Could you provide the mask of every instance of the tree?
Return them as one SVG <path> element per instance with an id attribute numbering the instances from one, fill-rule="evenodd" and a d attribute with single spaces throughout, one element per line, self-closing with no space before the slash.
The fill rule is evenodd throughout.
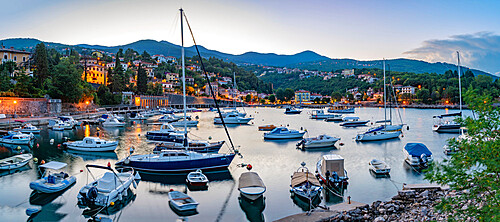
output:
<path id="1" fill-rule="evenodd" d="M 118 59 L 122 57 L 124 57 L 123 49 L 121 47 L 116 54 L 116 59 Z"/>
<path id="2" fill-rule="evenodd" d="M 84 87 L 84 83 L 81 77 L 82 70 L 77 68 L 77 65 L 71 64 L 69 58 L 62 60 L 59 64 L 54 67 L 54 69 L 51 80 L 51 84 L 49 85 L 48 94 L 53 98 L 60 99 L 64 102 L 75 103 L 80 101 L 83 97 Z"/>
<path id="3" fill-rule="evenodd" d="M 280 101 L 285 101 L 286 99 L 284 90 L 282 88 L 278 88 L 275 94 L 276 94 L 276 98 Z"/>
<path id="4" fill-rule="evenodd" d="M 247 94 L 245 98 L 245 102 L 247 102 L 247 103 L 251 101 L 252 100 L 252 96 L 249 94 Z"/>
<path id="5" fill-rule="evenodd" d="M 272 94 L 269 96 L 269 100 L 271 103 L 275 103 L 276 101 L 276 96 L 273 94 Z"/>
<path id="6" fill-rule="evenodd" d="M 48 77 L 49 71 L 47 55 L 47 51 L 45 46 L 44 43 L 40 43 L 36 45 L 35 51 L 33 56 L 36 69 L 34 71 L 34 75 L 36 79 L 36 84 L 38 87 L 43 89 L 43 84 L 47 77 Z"/>
<path id="7" fill-rule="evenodd" d="M 137 88 L 138 94 L 142 94 L 146 93 L 147 89 L 147 76 L 145 70 L 143 69 L 141 64 L 139 64 L 137 74 Z"/>
<path id="8" fill-rule="evenodd" d="M 152 62 L 153 61 L 150 54 L 145 50 L 144 51 L 141 56 L 143 61 L 150 62 Z"/>
<path id="9" fill-rule="evenodd" d="M 430 93 L 428 89 L 423 88 L 419 90 L 416 92 L 416 96 L 418 100 L 419 99 L 424 103 L 429 103 L 430 95 Z"/>
<path id="10" fill-rule="evenodd" d="M 286 88 L 284 92 L 284 94 L 286 101 L 290 101 L 295 95 L 294 89 L 293 91 L 291 88 Z"/>
<path id="11" fill-rule="evenodd" d="M 342 97 L 342 94 L 338 92 L 332 92 L 331 97 L 331 99 L 335 102 L 341 101 Z"/>
<path id="12" fill-rule="evenodd" d="M 468 218 L 481 221 L 498 221 L 500 218 L 500 151 L 500 108 L 493 106 L 493 101 L 492 97 L 487 95 L 479 96 L 475 90 L 468 90 L 465 97 L 467 105 L 474 111 L 476 118 L 468 117 L 464 119 L 460 118 L 458 121 L 467 127 L 469 139 L 463 139 L 459 141 L 455 139 L 450 140 L 448 145 L 458 151 L 449 158 L 439 163 L 433 163 L 425 177 L 432 182 L 449 185 L 451 190 L 464 191 L 460 195 L 450 196 L 442 200 L 436 207 L 440 210 L 446 211 L 452 214 L 450 220 L 464 220 Z"/>

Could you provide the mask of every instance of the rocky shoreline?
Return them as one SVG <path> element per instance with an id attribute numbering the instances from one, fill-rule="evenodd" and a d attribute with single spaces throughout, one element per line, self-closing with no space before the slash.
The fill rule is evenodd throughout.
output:
<path id="1" fill-rule="evenodd" d="M 354 221 L 373 221 L 377 222 L 394 221 L 447 221 L 448 217 L 448 214 L 438 212 L 433 208 L 436 204 L 440 203 L 442 198 L 457 195 L 456 192 L 445 189 L 423 189 L 419 190 L 403 190 L 398 192 L 398 194 L 388 201 L 376 201 L 369 205 L 362 206 L 352 210 L 335 213 L 331 216 L 320 221 L 327 222 Z"/>

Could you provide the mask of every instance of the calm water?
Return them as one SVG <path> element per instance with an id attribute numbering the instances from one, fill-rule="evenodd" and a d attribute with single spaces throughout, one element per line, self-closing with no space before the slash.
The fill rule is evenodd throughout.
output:
<path id="1" fill-rule="evenodd" d="M 301 203 L 291 199 L 289 190 L 290 176 L 300 165 L 304 161 L 311 171 L 315 171 L 315 166 L 321 155 L 331 153 L 339 154 L 345 158 L 345 166 L 349 176 L 349 184 L 343 195 L 345 200 L 348 195 L 354 200 L 367 203 L 377 200 L 385 200 L 395 195 L 404 183 L 424 183 L 423 175 L 410 169 L 403 164 L 403 154 L 402 149 L 407 142 L 421 142 L 427 145 L 438 161 L 444 158 L 442 148 L 448 138 L 456 136 L 455 134 L 439 134 L 432 131 L 432 115 L 447 113 L 447 110 L 434 110 L 400 109 L 403 121 L 410 126 L 410 131 L 405 130 L 403 138 L 384 142 L 357 143 L 353 139 L 357 133 L 367 128 L 342 128 L 336 123 L 308 119 L 309 110 L 305 110 L 299 115 L 283 115 L 283 109 L 259 108 L 248 108 L 246 112 L 255 118 L 252 125 L 232 126 L 228 128 L 234 142 L 238 147 L 244 158 L 236 157 L 227 172 L 208 174 L 210 181 L 208 191 L 186 191 L 189 195 L 199 202 L 198 214 L 184 218 L 190 221 L 241 221 L 262 219 L 270 221 L 289 215 L 302 212 Z M 42 211 L 32 219 L 36 221 L 88 221 L 86 217 L 82 216 L 83 210 L 76 207 L 78 190 L 93 179 L 88 178 L 84 170 L 86 164 L 112 164 L 127 155 L 129 147 L 134 146 L 138 155 L 150 152 L 155 145 L 146 142 L 143 134 L 160 126 L 149 125 L 156 117 L 144 122 L 132 122 L 123 129 L 101 128 L 101 137 L 121 141 L 115 154 L 76 153 L 59 150 L 57 146 L 65 136 L 72 140 L 78 140 L 90 135 L 95 135 L 97 131 L 95 125 L 62 132 L 43 130 L 41 134 L 36 136 L 40 147 L 32 150 L 34 156 L 47 161 L 59 161 L 68 163 L 68 171 L 77 176 L 77 183 L 59 196 L 36 196 L 30 200 L 31 190 L 28 183 L 39 178 L 35 163 L 17 172 L 0 172 L 0 217 L 2 221 L 27 221 L 25 210 L 33 205 L 42 206 Z M 185 191 L 185 175 L 143 175 L 143 179 L 125 204 L 118 205 L 104 213 L 115 221 L 174 221 L 179 218 L 169 207 L 167 193 L 171 189 Z M 287 125 L 295 129 L 306 128 L 310 137 L 322 134 L 341 136 L 343 145 L 333 149 L 310 151 L 302 151 L 295 148 L 297 140 L 285 141 L 263 141 L 262 132 L 257 131 L 257 126 L 266 124 Z M 237 178 L 247 169 L 236 167 L 241 163 L 250 163 L 266 184 L 265 203 L 261 205 L 250 205 L 244 201 L 240 203 L 237 188 Z M 192 138 L 219 140 L 227 140 L 223 128 L 212 124 L 214 113 L 205 112 L 191 114 L 200 116 L 199 128 L 191 128 Z M 376 178 L 368 171 L 368 163 L 373 158 L 382 159 L 392 167 L 390 178 Z M 355 116 L 374 121 L 383 119 L 383 108 L 358 108 Z M 322 204 L 331 205 L 342 201 L 341 197 L 324 192 Z M 0 154 L 3 158 L 16 152 L 13 147 L 1 147 Z M 52 146 L 48 141 L 52 138 L 56 141 Z M 224 146 L 220 152 L 227 152 L 228 148 Z M 93 171 L 100 175 L 105 172 Z"/>

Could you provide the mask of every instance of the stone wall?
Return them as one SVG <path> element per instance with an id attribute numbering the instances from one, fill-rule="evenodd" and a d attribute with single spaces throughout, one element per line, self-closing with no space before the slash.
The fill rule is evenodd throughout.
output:
<path id="1" fill-rule="evenodd" d="M 37 116 L 41 116 L 50 113 L 61 113 L 61 100 L 50 100 L 43 98 L 29 98 L 7 97 L 0 97 L 0 114 L 5 114 L 9 117 L 16 115 L 22 117 Z"/>

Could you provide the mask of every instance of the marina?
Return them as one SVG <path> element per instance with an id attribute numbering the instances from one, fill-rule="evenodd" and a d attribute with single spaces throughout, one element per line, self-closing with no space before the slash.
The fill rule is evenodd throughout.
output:
<path id="1" fill-rule="evenodd" d="M 169 205 L 167 193 L 172 189 L 182 191 L 186 190 L 188 195 L 198 202 L 197 213 L 189 217 L 190 221 L 212 221 L 218 218 L 222 221 L 245 221 L 248 217 L 247 213 L 252 213 L 249 218 L 262 218 L 267 221 L 275 220 L 294 214 L 304 212 L 299 201 L 290 198 L 290 175 L 296 171 L 301 162 L 305 162 L 314 175 L 316 164 L 323 154 L 340 154 L 344 159 L 344 167 L 349 173 L 349 183 L 343 193 L 332 194 L 327 188 L 322 191 L 318 200 L 320 206 L 332 207 L 347 200 L 348 195 L 354 200 L 364 203 L 389 199 L 403 189 L 403 183 L 412 184 L 424 184 L 423 174 L 406 164 L 403 149 L 407 142 L 422 142 L 432 151 L 435 160 L 441 160 L 446 157 L 442 149 L 447 139 L 458 136 L 458 134 L 441 134 L 432 131 L 432 116 L 454 111 L 450 110 L 436 110 L 400 109 L 403 121 L 410 126 L 410 130 L 403 129 L 404 137 L 392 140 L 361 143 L 355 141 L 356 134 L 370 127 L 344 128 L 336 123 L 310 119 L 307 110 L 297 115 L 285 115 L 283 109 L 269 108 L 246 108 L 246 112 L 255 117 L 255 123 L 250 125 L 232 125 L 227 128 L 242 157 L 236 155 L 227 170 L 219 172 L 203 172 L 211 183 L 207 190 L 191 190 L 187 188 L 186 181 L 188 172 L 165 176 L 161 174 L 140 174 L 142 179 L 138 184 L 137 189 L 130 188 L 133 195 L 127 196 L 125 204 L 110 213 L 121 213 L 121 221 L 152 220 L 173 220 L 180 217 Z M 30 167 L 16 171 L 6 171 L 0 178 L 0 184 L 3 188 L 0 194 L 7 198 L 0 200 L 0 205 L 23 211 L 41 202 L 42 210 L 36 217 L 40 220 L 59 217 L 62 221 L 77 220 L 84 217 L 84 210 L 77 207 L 77 193 L 87 182 L 85 173 L 79 173 L 89 164 L 106 166 L 109 162 L 113 168 L 116 162 L 130 155 L 130 147 L 134 147 L 134 154 L 150 154 L 156 145 L 146 140 L 146 132 L 160 129 L 161 125 L 152 124 L 161 116 L 157 115 L 143 121 L 125 121 L 127 126 L 119 128 L 103 128 L 91 125 L 77 126 L 74 130 L 52 131 L 42 125 L 40 134 L 35 136 L 38 147 L 22 148 L 25 152 L 30 152 L 40 160 L 66 162 L 68 174 L 76 177 L 76 183 L 56 196 L 36 196 L 36 201 L 31 204 L 28 200 L 32 191 L 29 187 L 29 183 L 40 178 L 37 168 L 38 164 L 30 163 Z M 266 124 L 287 125 L 291 128 L 307 130 L 306 136 L 334 133 L 342 139 L 343 146 L 337 143 L 334 147 L 308 150 L 304 151 L 296 148 L 296 144 L 301 139 L 281 140 L 264 140 L 257 126 Z M 267 188 L 263 199 L 265 206 L 256 216 L 252 205 L 239 198 L 238 179 L 243 172 L 249 171 L 240 164 L 251 164 L 254 168 L 249 172 L 257 172 Z M 75 152 L 58 148 L 58 144 L 62 144 L 65 137 L 72 141 L 81 140 L 85 137 L 94 136 L 99 132 L 101 139 L 119 141 L 118 146 L 114 152 Z M 195 128 L 191 128 L 188 135 L 211 141 L 227 141 L 223 126 L 212 123 L 216 113 L 206 111 L 198 113 L 200 124 Z M 390 178 L 373 177 L 368 164 L 374 158 L 382 160 L 391 166 Z M 384 117 L 383 108 L 361 108 L 356 109 L 355 115 L 373 122 Z M 26 215 L 10 213 L 3 209 L 2 213 L 15 220 L 25 220 Z M 16 153 L 16 147 L 3 146 L 3 158 Z M 225 145 L 220 148 L 220 154 L 229 153 L 229 147 Z M 464 115 L 471 115 L 467 109 Z M 54 144 L 50 144 L 50 139 L 54 139 Z"/>

